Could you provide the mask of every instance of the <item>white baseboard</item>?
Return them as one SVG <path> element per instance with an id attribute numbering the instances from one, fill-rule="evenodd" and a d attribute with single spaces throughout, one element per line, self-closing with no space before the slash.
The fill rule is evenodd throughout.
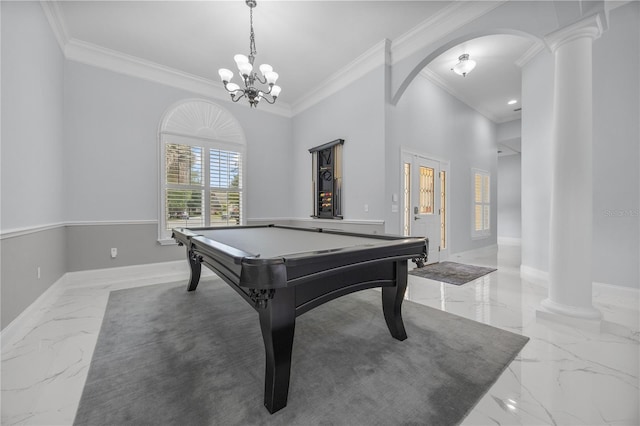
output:
<path id="1" fill-rule="evenodd" d="M 534 282 L 536 284 L 548 287 L 549 276 L 547 271 L 544 271 L 522 264 L 520 266 L 520 277 L 527 280 Z"/>
<path id="2" fill-rule="evenodd" d="M 453 259 L 457 258 L 475 256 L 482 253 L 488 253 L 497 252 L 498 248 L 498 244 L 492 244 L 490 245 L 466 251 L 450 253 L 449 258 Z"/>
<path id="3" fill-rule="evenodd" d="M 598 292 L 605 293 L 609 295 L 624 298 L 631 298 L 640 299 L 640 289 L 604 283 L 597 282 L 593 282 L 593 291 Z"/>
<path id="4" fill-rule="evenodd" d="M 166 278 L 167 281 L 177 278 L 183 277 L 189 274 L 189 267 L 186 259 L 184 260 L 158 263 L 99 269 L 71 272 L 65 273 L 66 285 L 70 287 L 85 286 L 102 285 L 106 283 L 110 284 L 133 280 L 142 278 L 151 280 L 159 278 Z"/>
<path id="5" fill-rule="evenodd" d="M 521 238 L 505 237 L 498 237 L 497 240 L 498 245 L 513 246 L 521 246 Z"/>
<path id="6" fill-rule="evenodd" d="M 65 274 L 53 284 L 0 332 L 1 347 L 3 351 L 25 334 L 25 330 L 29 330 L 36 326 L 44 314 L 48 311 L 48 307 L 54 304 L 60 295 L 70 288 L 110 285 L 133 281 L 150 285 L 159 283 L 183 280 L 187 279 L 190 273 L 189 266 L 186 260 L 168 262 L 83 271 L 71 272 Z M 214 273 L 207 268 L 202 268 L 202 277 L 214 276 Z"/>
<path id="7" fill-rule="evenodd" d="M 640 298 L 640 289 L 605 283 L 597 282 L 592 283 L 594 294 L 596 292 L 610 296 L 625 298 Z M 531 281 L 548 289 L 549 281 L 549 273 L 526 265 L 520 265 L 520 274 L 521 278 Z"/>
<path id="8" fill-rule="evenodd" d="M 54 283 L 12 321 L 0 332 L 1 350 L 4 352 L 6 348 L 15 342 L 16 338 L 20 338 L 23 334 L 22 331 L 26 328 L 31 328 L 37 324 L 47 310 L 47 307 L 52 305 L 56 301 L 60 294 L 64 291 L 66 283 L 66 273 Z"/>

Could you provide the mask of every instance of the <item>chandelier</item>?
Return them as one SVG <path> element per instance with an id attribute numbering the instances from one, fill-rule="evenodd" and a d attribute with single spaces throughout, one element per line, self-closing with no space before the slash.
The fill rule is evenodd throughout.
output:
<path id="1" fill-rule="evenodd" d="M 469 59 L 469 54 L 463 54 L 458 57 L 459 62 L 451 69 L 456 73 L 464 77 L 475 68 L 476 64 L 474 60 Z"/>
<path id="2" fill-rule="evenodd" d="M 248 57 L 241 54 L 233 56 L 244 84 L 244 89 L 237 84 L 231 82 L 234 73 L 229 69 L 221 68 L 218 72 L 226 90 L 230 93 L 232 101 L 236 102 L 245 97 L 247 98 L 251 107 L 256 107 L 262 98 L 272 105 L 275 102 L 281 91 L 280 86 L 275 85 L 278 75 L 269 64 L 261 64 L 259 68 L 262 78 L 257 73 L 253 71 L 253 66 L 256 53 L 254 29 L 253 28 L 253 9 L 257 4 L 257 0 L 244 0 L 250 9 L 250 53 Z M 256 87 L 257 83 L 268 86 L 266 90 Z"/>

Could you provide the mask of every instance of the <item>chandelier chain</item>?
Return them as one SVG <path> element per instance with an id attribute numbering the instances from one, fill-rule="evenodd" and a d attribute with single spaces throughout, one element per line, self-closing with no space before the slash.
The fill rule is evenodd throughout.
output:
<path id="1" fill-rule="evenodd" d="M 254 59 L 257 53 L 255 43 L 255 36 L 253 26 L 253 7 L 250 7 L 250 52 L 249 59 L 250 57 L 250 62 L 253 66 Z"/>

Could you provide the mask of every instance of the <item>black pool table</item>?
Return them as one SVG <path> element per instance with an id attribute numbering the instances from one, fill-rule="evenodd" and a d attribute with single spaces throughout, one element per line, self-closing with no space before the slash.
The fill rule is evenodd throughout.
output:
<path id="1" fill-rule="evenodd" d="M 258 311 L 266 357 L 264 403 L 269 412 L 274 413 L 287 405 L 292 349 L 296 317 L 324 303 L 344 295 L 368 288 L 381 287 L 383 314 L 391 335 L 400 341 L 407 338 L 401 314 L 401 308 L 407 283 L 408 262 L 410 258 L 420 266 L 426 261 L 429 241 L 425 238 L 414 238 L 383 235 L 367 235 L 315 228 L 302 228 L 268 225 L 200 228 L 173 228 L 173 238 L 186 248 L 191 274 L 187 289 L 194 292 L 199 284 L 202 263 L 212 270 Z"/>

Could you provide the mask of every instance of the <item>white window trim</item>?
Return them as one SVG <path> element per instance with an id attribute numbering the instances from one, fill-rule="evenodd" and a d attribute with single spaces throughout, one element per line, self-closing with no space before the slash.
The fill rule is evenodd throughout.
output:
<path id="1" fill-rule="evenodd" d="M 471 235 L 472 239 L 482 239 L 491 236 L 491 188 L 491 176 L 489 172 L 485 170 L 474 168 L 472 168 L 471 181 Z M 476 203 L 475 198 L 475 181 L 476 175 L 480 175 L 489 179 L 489 197 L 488 202 L 484 202 Z M 483 217 L 481 222 L 485 223 L 484 210 L 484 206 L 488 206 L 489 210 L 488 227 L 481 230 L 475 230 L 475 209 L 477 204 L 483 205 L 482 211 Z M 482 200 L 484 200 L 484 192 L 482 195 Z M 484 189 L 484 185 L 482 185 L 483 191 Z"/>
<path id="2" fill-rule="evenodd" d="M 171 237 L 171 231 L 166 230 L 165 208 L 166 204 L 166 163 L 165 159 L 167 143 L 173 143 L 200 146 L 206 149 L 233 151 L 241 155 L 240 186 L 240 225 L 246 224 L 246 173 L 247 167 L 246 142 L 243 130 L 236 119 L 227 110 L 212 102 L 200 99 L 188 99 L 177 103 L 170 107 L 164 115 L 160 123 L 158 134 L 158 180 L 159 184 L 158 207 L 158 244 L 163 245 L 172 245 L 177 244 Z M 203 168 L 208 167 L 209 155 L 203 157 Z M 209 187 L 206 183 L 202 188 L 207 192 Z M 207 194 L 203 203 L 209 198 Z"/>

